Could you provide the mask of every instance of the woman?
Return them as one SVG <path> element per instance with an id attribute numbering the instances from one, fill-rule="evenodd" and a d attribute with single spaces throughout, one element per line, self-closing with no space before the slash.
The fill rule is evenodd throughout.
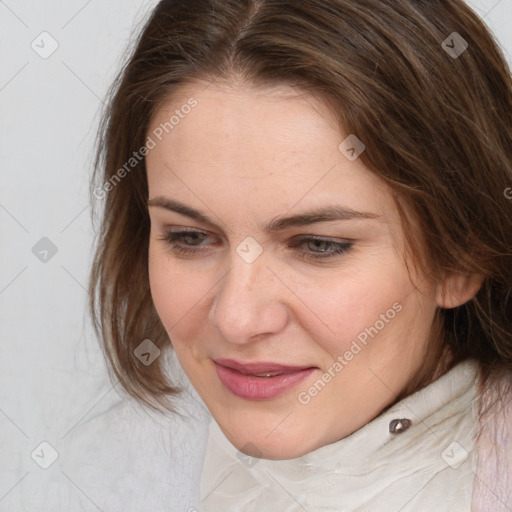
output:
<path id="1" fill-rule="evenodd" d="M 161 0 L 145 26 L 135 50 L 114 87 L 103 127 L 94 195 L 106 200 L 100 241 L 91 277 L 91 303 L 112 369 L 129 393 L 154 407 L 172 407 L 169 399 L 176 392 L 157 353 L 172 346 L 185 373 L 213 416 L 201 485 L 204 511 L 310 510 L 314 511 L 511 510 L 511 367 L 512 206 L 506 192 L 512 184 L 512 102 L 510 70 L 483 23 L 462 1 L 328 0 Z"/>

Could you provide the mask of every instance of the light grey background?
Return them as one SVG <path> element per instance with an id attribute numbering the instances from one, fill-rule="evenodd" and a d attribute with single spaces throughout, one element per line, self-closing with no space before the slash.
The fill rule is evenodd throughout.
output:
<path id="1" fill-rule="evenodd" d="M 104 363 L 86 314 L 87 284 L 93 238 L 88 193 L 96 130 L 103 98 L 120 65 L 131 35 L 157 1 L 152 0 L 0 0 L 0 150 L 1 172 L 0 205 L 0 418 L 0 511 L 77 510 L 145 510 L 151 503 L 151 496 L 133 497 L 127 506 L 101 496 L 100 486 L 110 478 L 113 494 L 128 496 L 125 491 L 138 479 L 140 487 L 159 492 L 152 474 L 121 479 L 126 444 L 133 440 L 131 458 L 149 450 L 143 439 L 153 427 L 131 410 L 124 409 L 106 373 Z M 512 62 L 512 0 L 470 0 L 470 5 L 486 20 Z M 169 510 L 185 510 L 198 502 L 187 482 L 196 479 L 203 445 L 183 442 L 190 467 L 181 470 L 182 480 L 171 481 Z M 45 236 L 58 250 L 46 263 L 39 260 L 31 250 Z M 112 423 L 124 419 L 134 426 L 132 432 L 102 432 L 110 423 L 93 423 L 102 413 Z M 46 470 L 39 465 L 51 459 L 53 448 L 60 457 Z M 169 419 L 155 435 L 160 435 L 175 427 Z M 105 474 L 94 473 L 95 462 L 102 460 Z M 191 398 L 198 412 L 203 415 L 200 405 Z M 161 506 L 155 497 L 153 511 Z M 182 490 L 173 497 L 173 486 Z M 48 57 L 53 45 L 59 47 Z M 93 479 L 101 479 L 96 489 Z"/>

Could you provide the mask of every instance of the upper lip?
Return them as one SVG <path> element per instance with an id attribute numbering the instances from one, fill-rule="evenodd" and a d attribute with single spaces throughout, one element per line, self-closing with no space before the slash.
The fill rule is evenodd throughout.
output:
<path id="1" fill-rule="evenodd" d="M 220 358 L 222 359 L 214 359 L 215 363 L 238 371 L 243 374 L 250 375 L 258 374 L 268 372 L 290 373 L 311 368 L 313 366 L 294 366 L 284 365 L 272 362 L 249 362 L 245 363 L 230 359 Z"/>

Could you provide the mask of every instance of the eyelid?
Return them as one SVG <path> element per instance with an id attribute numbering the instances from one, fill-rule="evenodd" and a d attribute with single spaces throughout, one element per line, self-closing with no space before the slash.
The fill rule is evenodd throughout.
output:
<path id="1" fill-rule="evenodd" d="M 168 226 L 163 228 L 164 231 L 167 232 L 179 233 L 184 232 L 192 232 L 209 233 L 209 231 L 201 228 L 190 227 L 180 226 Z"/>
<path id="2" fill-rule="evenodd" d="M 292 236 L 288 241 L 291 242 L 298 240 L 302 241 L 305 240 L 318 240 L 336 243 L 345 243 L 354 242 L 354 239 L 348 238 L 322 235 L 307 233 L 302 233 L 297 235 Z M 206 234 L 210 236 L 221 237 L 221 235 L 216 234 L 207 229 L 195 227 L 174 225 L 172 226 L 165 226 L 161 229 L 166 233 L 181 233 L 185 232 L 200 233 Z"/>
<path id="3" fill-rule="evenodd" d="M 179 235 L 195 234 L 200 235 L 204 235 L 209 239 L 219 239 L 218 235 L 216 235 L 207 230 L 201 229 L 200 228 L 182 227 L 175 226 L 173 227 L 168 227 L 163 229 L 164 238 L 173 235 L 177 236 L 178 239 Z"/>
<path id="4" fill-rule="evenodd" d="M 218 239 L 223 237 L 214 233 L 208 230 L 200 228 L 180 226 L 164 226 L 161 231 L 164 235 L 189 234 L 203 234 L 209 237 L 209 238 L 213 238 Z"/>
<path id="5" fill-rule="evenodd" d="M 296 235 L 290 239 L 293 240 L 317 240 L 335 243 L 345 243 L 354 242 L 354 239 L 328 236 L 321 235 L 307 234 L 299 234 L 301 235 Z"/>

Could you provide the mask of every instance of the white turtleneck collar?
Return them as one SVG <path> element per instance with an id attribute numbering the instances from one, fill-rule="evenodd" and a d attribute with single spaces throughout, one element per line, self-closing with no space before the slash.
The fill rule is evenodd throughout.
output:
<path id="1" fill-rule="evenodd" d="M 338 511 L 349 512 L 461 512 L 470 511 L 474 476 L 477 462 L 475 444 L 478 428 L 478 386 L 479 364 L 472 359 L 459 364 L 443 376 L 423 389 L 407 397 L 346 438 L 294 459 L 274 460 L 252 458 L 238 451 L 225 436 L 213 418 L 210 423 L 208 444 L 201 482 L 201 495 L 203 512 L 330 512 Z"/>

